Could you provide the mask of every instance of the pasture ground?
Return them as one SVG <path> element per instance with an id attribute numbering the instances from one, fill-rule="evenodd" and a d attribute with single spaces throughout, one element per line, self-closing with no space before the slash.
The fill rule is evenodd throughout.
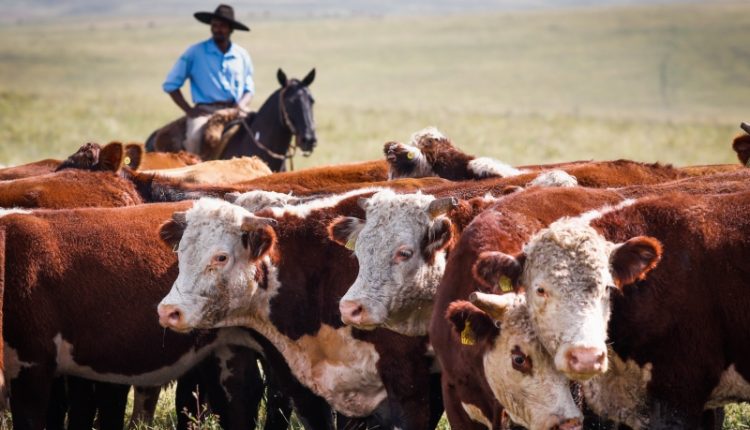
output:
<path id="1" fill-rule="evenodd" d="M 276 69 L 281 66 L 289 76 L 301 77 L 316 66 L 318 76 L 313 86 L 319 146 L 311 158 L 294 160 L 301 167 L 380 158 L 383 141 L 406 140 L 413 131 L 435 124 L 467 152 L 495 157 L 515 165 L 582 159 L 626 158 L 682 165 L 737 162 L 730 145 L 741 121 L 750 119 L 750 3 L 715 1 L 695 4 L 569 9 L 423 17 L 364 17 L 352 19 L 275 20 L 260 16 L 249 19 L 252 33 L 235 33 L 234 40 L 249 50 L 255 62 L 258 95 L 253 102 L 254 109 L 276 88 Z M 85 142 L 143 141 L 151 131 L 179 115 L 177 109 L 159 87 L 174 60 L 191 43 L 208 38 L 208 28 L 190 19 L 140 18 L 84 20 L 80 18 L 37 24 L 0 25 L 0 163 L 11 165 L 49 157 L 63 158 Z M 730 406 L 725 428 L 750 430 L 750 406 Z M 157 428 L 172 428 L 174 419 L 167 404 L 161 405 Z"/>

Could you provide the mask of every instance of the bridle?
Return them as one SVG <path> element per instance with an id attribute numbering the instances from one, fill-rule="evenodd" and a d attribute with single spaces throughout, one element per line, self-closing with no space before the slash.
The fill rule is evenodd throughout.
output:
<path id="1" fill-rule="evenodd" d="M 279 160 L 283 163 L 287 160 L 289 160 L 290 171 L 294 170 L 293 158 L 296 154 L 298 149 L 296 135 L 297 137 L 297 132 L 290 118 L 284 102 L 284 95 L 290 85 L 286 85 L 279 92 L 279 101 L 278 99 L 280 121 L 291 133 L 293 137 L 292 142 L 287 150 L 286 154 L 279 153 L 272 150 L 266 146 L 254 135 L 244 119 L 241 122 L 253 143 L 270 157 Z"/>

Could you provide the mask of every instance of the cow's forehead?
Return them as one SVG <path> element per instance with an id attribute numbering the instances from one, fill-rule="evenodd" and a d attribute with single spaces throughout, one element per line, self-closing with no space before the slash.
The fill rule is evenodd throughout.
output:
<path id="1" fill-rule="evenodd" d="M 554 223 L 531 239 L 524 249 L 527 256 L 527 267 L 525 273 L 532 277 L 542 274 L 546 278 L 565 283 L 592 283 L 597 284 L 603 281 L 602 276 L 609 276 L 609 256 L 611 245 L 595 230 L 586 222 L 579 220 L 565 220 Z"/>
<path id="2" fill-rule="evenodd" d="M 250 212 L 240 207 L 218 199 L 204 198 L 197 201 L 195 205 L 186 212 L 187 225 L 180 247 L 181 251 L 187 247 L 197 249 L 207 242 L 215 242 L 228 234 L 239 234 L 242 221 L 246 216 L 252 216 Z M 195 243 L 198 239 L 201 243 Z"/>
<path id="3" fill-rule="evenodd" d="M 425 230 L 430 221 L 430 217 L 427 210 L 434 197 L 429 195 L 415 194 L 397 194 L 390 191 L 384 191 L 376 194 L 369 200 L 366 213 L 366 223 L 363 237 L 377 233 L 384 236 L 390 234 L 408 234 Z"/>

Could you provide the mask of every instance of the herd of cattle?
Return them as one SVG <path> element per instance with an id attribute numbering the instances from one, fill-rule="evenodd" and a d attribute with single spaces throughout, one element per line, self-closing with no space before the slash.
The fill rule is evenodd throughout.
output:
<path id="1" fill-rule="evenodd" d="M 178 428 L 189 427 L 185 411 L 195 414 L 203 403 L 220 417 L 223 429 L 254 429 L 262 396 L 266 393 L 266 429 L 284 429 L 293 410 L 307 429 L 359 428 L 434 429 L 444 411 L 453 429 L 673 429 L 722 428 L 724 404 L 750 400 L 750 168 L 750 134 L 739 135 L 732 144 L 741 163 L 682 167 L 626 161 L 589 161 L 512 167 L 491 159 L 464 154 L 433 127 L 415 133 L 409 143 L 386 142 L 382 160 L 277 173 L 249 158 L 204 163 L 187 153 L 144 153 L 139 145 L 85 145 L 69 158 L 0 169 L 0 251 L 0 285 L 2 289 L 2 401 L 9 404 L 15 429 L 92 428 L 122 428 L 128 388 L 136 386 L 133 420 L 153 417 L 159 387 L 177 379 Z"/>

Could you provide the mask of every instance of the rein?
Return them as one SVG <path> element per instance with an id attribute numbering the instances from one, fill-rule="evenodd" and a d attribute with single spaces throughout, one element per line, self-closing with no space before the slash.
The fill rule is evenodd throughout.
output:
<path id="1" fill-rule="evenodd" d="M 284 94 L 287 88 L 286 86 L 279 91 L 279 113 L 282 125 L 286 126 L 292 134 L 293 138 L 286 154 L 279 153 L 272 150 L 263 144 L 257 139 L 244 119 L 241 122 L 251 140 L 257 147 L 265 152 L 268 156 L 283 162 L 289 160 L 290 171 L 294 171 L 293 157 L 296 155 L 297 149 L 296 137 L 297 132 L 289 116 L 284 103 Z"/>

